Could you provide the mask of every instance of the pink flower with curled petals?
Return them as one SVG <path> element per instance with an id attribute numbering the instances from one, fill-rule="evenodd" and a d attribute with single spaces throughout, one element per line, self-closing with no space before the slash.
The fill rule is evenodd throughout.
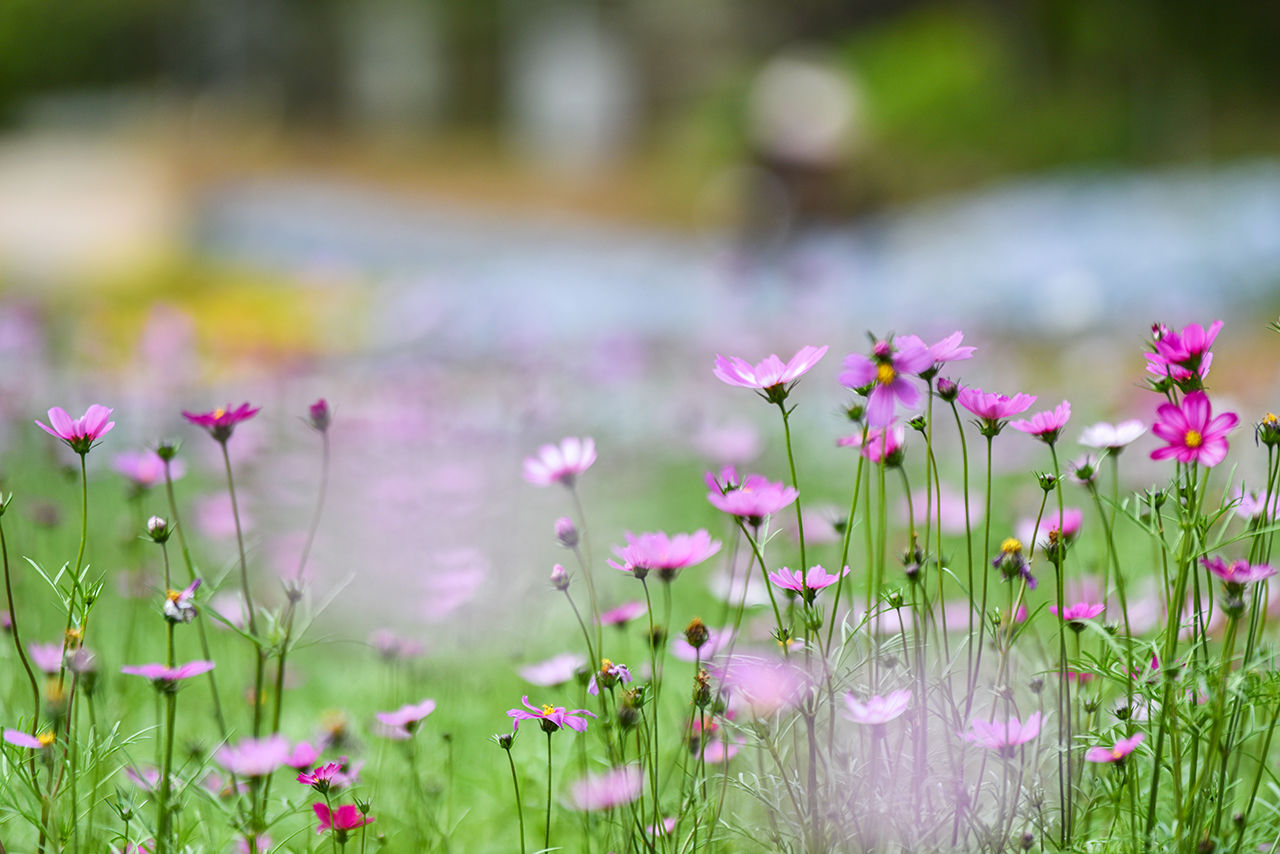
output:
<path id="1" fill-rule="evenodd" d="M 824 345 L 820 347 L 808 346 L 802 348 L 785 364 L 775 353 L 754 366 L 740 358 L 717 355 L 713 372 L 716 377 L 727 384 L 734 386 L 755 389 L 769 402 L 781 403 L 786 398 L 795 382 L 813 367 L 827 353 L 828 347 Z"/>
<path id="2" fill-rule="evenodd" d="M 907 409 L 914 409 L 920 401 L 920 391 L 908 376 L 918 374 L 933 366 L 934 357 L 918 338 L 911 337 L 899 339 L 900 346 L 895 347 L 894 342 L 881 340 L 874 344 L 871 358 L 855 353 L 847 356 L 839 380 L 842 385 L 852 389 L 862 389 L 870 386 L 866 416 L 868 424 L 873 427 L 886 427 L 894 420 L 896 405 L 900 404 Z"/>
<path id="3" fill-rule="evenodd" d="M 612 768 L 602 774 L 590 774 L 569 786 L 569 804 L 575 809 L 581 811 L 592 811 L 610 809 L 630 803 L 639 797 L 643 787 L 644 775 L 640 767 L 633 765 Z"/>
<path id="4" fill-rule="evenodd" d="M 874 695 L 864 703 L 860 701 L 851 693 L 845 694 L 846 709 L 844 713 L 845 717 L 859 724 L 875 726 L 882 726 L 902 715 L 909 706 L 911 695 L 910 690 L 897 690 L 886 696 Z"/>
<path id="5" fill-rule="evenodd" d="M 525 458 L 523 466 L 523 475 L 526 481 L 536 486 L 547 486 L 558 483 L 572 488 L 577 477 L 586 471 L 596 460 L 595 444 L 592 438 L 565 437 L 558 445 L 550 444 L 543 445 L 536 455 Z"/>
<path id="6" fill-rule="evenodd" d="M 108 421 L 113 409 L 97 404 L 92 404 L 80 419 L 73 420 L 65 410 L 60 407 L 51 408 L 48 412 L 50 427 L 36 419 L 36 424 L 51 435 L 65 442 L 72 450 L 81 455 L 87 454 L 97 441 L 115 426 L 115 422 Z"/>
<path id="7" fill-rule="evenodd" d="M 191 423 L 205 428 L 216 441 L 224 443 L 229 439 L 238 424 L 251 418 L 261 409 L 252 407 L 246 402 L 232 410 L 229 405 L 225 408 L 219 408 L 205 413 L 196 413 L 183 410 L 182 414 Z"/>
<path id="8" fill-rule="evenodd" d="M 513 719 L 513 731 L 517 731 L 520 720 L 538 720 L 544 732 L 551 733 L 566 727 L 580 733 L 587 729 L 588 722 L 584 716 L 597 717 L 593 712 L 583 709 L 569 711 L 564 707 L 558 707 L 544 704 L 540 709 L 530 704 L 526 694 L 521 700 L 529 711 L 518 709 L 510 709 L 507 714 Z"/>
<path id="9" fill-rule="evenodd" d="M 1049 444 L 1055 444 L 1070 417 L 1071 409 L 1069 402 L 1064 400 L 1060 405 L 1049 411 L 1036 413 L 1029 419 L 1022 419 L 1010 422 L 1010 426 L 1017 430 L 1028 434 Z"/>
<path id="10" fill-rule="evenodd" d="M 1098 746 L 1090 747 L 1085 756 L 1086 761 L 1097 763 L 1120 763 L 1138 747 L 1145 738 L 1145 733 L 1139 732 L 1128 738 L 1122 738 L 1112 747 Z"/>
<path id="11" fill-rule="evenodd" d="M 1239 419 L 1235 413 L 1223 413 L 1213 418 L 1210 401 L 1203 391 L 1194 391 L 1184 397 L 1180 406 L 1170 403 L 1162 404 L 1157 410 L 1158 420 L 1152 426 L 1152 432 L 1168 444 L 1151 452 L 1151 458 L 1157 460 L 1175 459 L 1182 463 L 1201 463 L 1208 467 L 1216 466 L 1225 459 L 1229 446 L 1227 435 L 1238 423 Z"/>
<path id="12" fill-rule="evenodd" d="M 998 435 L 1009 418 L 1025 411 L 1037 400 L 1036 396 L 1019 393 L 1011 397 L 996 393 L 987 393 L 976 387 L 964 387 L 959 390 L 956 401 L 979 419 L 984 437 Z"/>
<path id="13" fill-rule="evenodd" d="M 381 734 L 397 740 L 405 740 L 411 737 L 420 722 L 434 711 L 436 707 L 435 701 L 431 699 L 425 699 L 415 704 L 407 704 L 392 712 L 378 712 L 375 716 L 379 723 L 386 728 Z"/>
<path id="14" fill-rule="evenodd" d="M 818 591 L 834 584 L 842 577 L 849 575 L 850 569 L 846 566 L 840 574 L 829 573 L 820 565 L 815 565 L 804 572 L 796 571 L 786 567 L 768 573 L 769 580 L 779 587 L 799 593 L 807 603 L 812 603 Z"/>
<path id="15" fill-rule="evenodd" d="M 1079 442 L 1086 446 L 1108 450 L 1112 453 L 1117 453 L 1147 432 L 1142 420 L 1130 419 L 1115 425 L 1105 422 L 1099 422 L 1084 429 Z"/>
<path id="16" fill-rule="evenodd" d="M 1002 755 L 1011 756 L 1014 748 L 1035 739 L 1040 734 L 1042 715 L 1037 711 L 1027 718 L 1026 723 L 1022 723 L 1014 716 L 1004 723 L 988 722 L 978 719 L 972 720 L 970 731 L 962 735 L 965 739 L 977 743 L 986 748 L 999 751 Z"/>
<path id="17" fill-rule="evenodd" d="M 722 543 L 713 539 L 704 528 L 692 533 L 671 535 L 661 532 L 650 532 L 637 535 L 630 532 L 624 533 L 628 544 L 613 548 L 621 562 L 608 559 L 609 566 L 642 579 L 650 571 L 656 571 L 663 581 L 671 581 L 680 569 L 699 564 L 716 554 L 720 549 Z"/>

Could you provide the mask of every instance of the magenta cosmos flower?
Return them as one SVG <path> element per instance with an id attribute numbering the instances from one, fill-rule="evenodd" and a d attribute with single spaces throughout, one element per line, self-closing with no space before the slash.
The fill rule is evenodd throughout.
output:
<path id="1" fill-rule="evenodd" d="M 1002 430 L 1008 419 L 1027 410 L 1036 400 L 1036 396 L 1019 393 L 1011 397 L 996 393 L 987 393 L 978 388 L 964 387 L 958 392 L 957 402 L 980 420 L 983 436 L 995 436 Z"/>
<path id="2" fill-rule="evenodd" d="M 580 811 L 592 811 L 610 809 L 630 803 L 639 797 L 643 787 L 644 773 L 638 766 L 630 765 L 613 768 L 601 774 L 591 774 L 569 786 L 569 800 L 572 807 Z"/>
<path id="3" fill-rule="evenodd" d="M 964 734 L 965 739 L 979 744 L 986 748 L 999 751 L 1004 755 L 1011 755 L 1014 747 L 1027 743 L 1038 736 L 1041 726 L 1041 713 L 1037 711 L 1027 718 L 1026 723 L 1020 723 L 1016 716 L 1003 723 L 988 722 L 978 719 L 972 720 L 970 732 Z"/>
<path id="4" fill-rule="evenodd" d="M 1022 419 L 1011 422 L 1010 426 L 1017 430 L 1028 434 L 1049 444 L 1055 443 L 1070 418 L 1071 410 L 1069 402 L 1064 400 L 1060 405 L 1049 411 L 1036 413 L 1029 419 Z"/>
<path id="5" fill-rule="evenodd" d="M 645 614 L 648 609 L 644 602 L 634 601 L 620 605 L 601 614 L 598 619 L 599 624 L 603 626 L 609 625 L 624 626 L 629 622 Z"/>
<path id="6" fill-rule="evenodd" d="M 1221 557 L 1201 558 L 1201 564 L 1214 575 L 1224 581 L 1228 586 L 1237 589 L 1242 589 L 1245 585 L 1256 582 L 1275 575 L 1277 570 L 1267 564 L 1251 564 L 1243 560 L 1233 562 L 1229 564 Z"/>
<path id="7" fill-rule="evenodd" d="M 1159 378 L 1168 377 L 1179 383 L 1185 382 L 1193 377 L 1202 378 L 1207 375 L 1212 362 L 1210 349 L 1224 322 L 1219 320 L 1211 324 L 1208 330 L 1198 323 L 1190 324 L 1180 332 L 1175 332 L 1162 324 L 1156 324 L 1152 327 L 1154 352 L 1146 354 L 1148 372 Z"/>
<path id="8" fill-rule="evenodd" d="M 1152 432 L 1168 444 L 1151 452 L 1151 458 L 1157 460 L 1175 459 L 1183 464 L 1197 462 L 1211 467 L 1225 460 L 1229 445 L 1227 435 L 1239 422 L 1237 414 L 1227 412 L 1212 418 L 1212 409 L 1208 398 L 1202 391 L 1195 391 L 1186 395 L 1179 406 L 1171 403 L 1162 404 L 1157 410 L 1158 420 L 1152 425 Z"/>
<path id="9" fill-rule="evenodd" d="M 205 413 L 195 413 L 183 410 L 182 414 L 190 422 L 207 430 L 214 439 L 220 442 L 227 441 L 238 424 L 251 418 L 258 413 L 259 408 L 251 407 L 249 403 L 245 402 L 235 409 L 231 409 L 229 403 L 227 408 L 219 408 Z"/>
<path id="10" fill-rule="evenodd" d="M 215 759 L 232 773 L 244 777 L 265 777 L 286 764 L 291 754 L 289 743 L 279 734 L 260 739 L 245 739 L 235 745 L 226 745 L 216 752 Z"/>
<path id="11" fill-rule="evenodd" d="M 768 573 L 769 580 L 779 587 L 799 593 L 807 603 L 811 604 L 818 591 L 836 583 L 840 577 L 849 575 L 850 569 L 846 566 L 840 574 L 829 573 L 820 565 L 815 565 L 806 572 L 800 572 L 784 567 Z"/>
<path id="12" fill-rule="evenodd" d="M 1098 603 L 1079 602 L 1065 607 L 1060 612 L 1056 605 L 1049 605 L 1050 612 L 1061 617 L 1069 626 L 1077 631 L 1082 629 L 1084 620 L 1091 619 L 1101 614 L 1105 609 L 1105 605 Z"/>
<path id="13" fill-rule="evenodd" d="M 1108 450 L 1112 453 L 1118 453 L 1125 447 L 1143 435 L 1147 431 L 1142 421 L 1135 419 L 1130 419 L 1115 425 L 1105 422 L 1099 422 L 1084 429 L 1079 442 L 1086 446 Z"/>
<path id="14" fill-rule="evenodd" d="M 297 778 L 297 782 L 311 787 L 323 794 L 333 790 L 350 786 L 354 781 L 357 771 L 344 772 L 343 765 L 345 758 L 341 760 L 329 762 L 323 765 L 316 767 L 311 772 L 301 771 Z"/>
<path id="15" fill-rule="evenodd" d="M 319 821 L 317 833 L 322 833 L 327 830 L 332 830 L 340 841 L 345 840 L 345 834 L 349 831 L 373 822 L 374 818 L 363 815 L 355 805 L 343 805 L 331 810 L 329 806 L 323 803 L 314 803 L 313 808 Z"/>
<path id="16" fill-rule="evenodd" d="M 754 366 L 740 358 L 717 355 L 713 372 L 716 377 L 727 384 L 734 386 L 755 389 L 768 401 L 779 403 L 785 400 L 795 382 L 817 364 L 829 348 L 825 346 L 804 346 L 786 364 L 774 353 Z"/>
<path id="17" fill-rule="evenodd" d="M 845 717 L 859 724 L 875 726 L 882 726 L 902 715 L 910 704 L 911 694 L 910 690 L 897 690 L 886 696 L 874 695 L 864 703 L 860 701 L 851 693 L 846 694 L 844 698 L 846 704 Z"/>
<path id="18" fill-rule="evenodd" d="M 841 384 L 852 389 L 871 387 L 866 415 L 867 423 L 873 427 L 886 427 L 893 421 L 896 403 L 913 410 L 919 403 L 920 391 L 908 376 L 920 373 L 932 367 L 935 361 L 930 349 L 914 336 L 900 341 L 901 346 L 895 347 L 892 342 L 881 340 L 874 344 L 871 358 L 856 353 L 848 355 L 844 362 L 844 369 L 839 378 Z"/>
<path id="19" fill-rule="evenodd" d="M 621 562 L 608 559 L 609 565 L 618 570 L 631 573 L 638 578 L 644 578 L 649 571 L 656 571 L 662 581 L 671 581 L 680 569 L 699 564 L 717 553 L 721 547 L 721 543 L 711 538 L 704 528 L 690 534 L 669 535 L 663 532 L 649 532 L 638 535 L 626 531 L 627 545 L 613 548 Z"/>
<path id="20" fill-rule="evenodd" d="M 206 673 L 213 669 L 215 665 L 213 661 L 197 660 L 171 668 L 159 663 L 152 663 L 134 666 L 125 666 L 121 668 L 121 672 L 128 675 L 135 675 L 151 680 L 154 686 L 159 690 L 171 689 L 178 681 Z"/>
<path id="21" fill-rule="evenodd" d="M 1122 738 L 1112 747 L 1098 746 L 1090 747 L 1085 756 L 1086 761 L 1098 763 L 1120 763 L 1140 745 L 1146 736 L 1140 732 L 1128 738 Z"/>
<path id="22" fill-rule="evenodd" d="M 552 733 L 565 726 L 579 733 L 586 731 L 588 722 L 583 715 L 595 718 L 596 714 L 584 709 L 568 711 L 563 707 L 556 707 L 544 704 L 540 709 L 530 704 L 527 695 L 522 697 L 522 701 L 528 710 L 510 709 L 507 714 L 513 719 L 513 731 L 517 731 L 520 720 L 538 720 L 544 732 Z"/>
<path id="23" fill-rule="evenodd" d="M 754 526 L 758 526 L 764 518 L 793 503 L 798 496 L 798 491 L 781 483 L 772 482 L 760 474 L 749 474 L 738 484 L 727 484 L 722 488 L 714 488 L 707 496 L 709 502 L 722 511 L 744 519 Z"/>
<path id="24" fill-rule="evenodd" d="M 432 713 L 436 707 L 435 701 L 431 699 L 425 699 L 417 704 L 407 704 L 392 712 L 378 712 L 375 716 L 379 723 L 386 728 L 381 734 L 397 740 L 405 740 L 410 738 L 420 721 Z"/>
<path id="25" fill-rule="evenodd" d="M 526 481 L 537 486 L 548 486 L 558 482 L 572 488 L 577 477 L 586 471 L 596 460 L 595 444 L 592 438 L 565 437 L 558 445 L 546 444 L 539 449 L 537 455 L 526 458 L 523 464 L 523 475 Z"/>
<path id="26" fill-rule="evenodd" d="M 82 418 L 73 420 L 65 410 L 60 407 L 51 408 L 47 413 L 51 427 L 37 420 L 36 424 L 51 435 L 63 441 L 74 451 L 83 456 L 93 447 L 94 443 L 107 433 L 115 426 L 115 422 L 108 420 L 113 410 L 98 404 L 90 405 Z"/>

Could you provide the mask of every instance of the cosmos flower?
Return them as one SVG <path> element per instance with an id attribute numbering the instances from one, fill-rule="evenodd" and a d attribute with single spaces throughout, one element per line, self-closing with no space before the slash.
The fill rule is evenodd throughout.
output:
<path id="1" fill-rule="evenodd" d="M 1036 413 L 1029 419 L 1022 419 L 1010 422 L 1010 426 L 1019 431 L 1033 436 L 1049 444 L 1054 444 L 1057 440 L 1070 417 L 1071 411 L 1070 403 L 1065 400 L 1052 410 Z"/>
<path id="2" fill-rule="evenodd" d="M 374 818 L 363 815 L 355 805 L 344 805 L 332 810 L 324 803 L 314 803 L 313 808 L 319 820 L 318 833 L 322 833 L 327 830 L 332 830 L 340 841 L 345 839 L 346 832 L 373 822 Z"/>
<path id="3" fill-rule="evenodd" d="M 569 786 L 569 800 L 572 807 L 580 811 L 590 811 L 610 809 L 630 803 L 640 796 L 643 787 L 644 775 L 640 766 L 628 765 L 613 768 L 601 774 L 590 774 Z"/>
<path id="4" fill-rule="evenodd" d="M 64 657 L 64 647 L 60 644 L 31 643 L 28 647 L 31 661 L 37 668 L 47 675 L 57 674 L 62 668 Z"/>
<path id="5" fill-rule="evenodd" d="M 851 693 L 847 693 L 844 698 L 846 704 L 845 717 L 859 724 L 881 726 L 902 715 L 910 704 L 911 694 L 910 690 L 897 690 L 885 696 L 875 695 L 871 697 L 864 703 L 860 701 Z"/>
<path id="6" fill-rule="evenodd" d="M 164 480 L 165 461 L 154 451 L 145 449 L 144 451 L 126 451 L 117 455 L 112 463 L 115 470 L 129 480 L 139 490 L 148 489 Z M 170 475 L 173 480 L 180 479 L 185 473 L 185 463 L 179 459 L 174 459 L 169 463 Z"/>
<path id="7" fill-rule="evenodd" d="M 907 409 L 914 409 L 920 401 L 920 391 L 908 377 L 929 369 L 935 361 L 931 351 L 917 338 L 898 342 L 902 345 L 896 348 L 892 342 L 881 340 L 874 344 L 871 358 L 856 353 L 848 355 L 844 362 L 844 369 L 839 378 L 840 383 L 848 388 L 859 389 L 871 386 L 866 414 L 867 422 L 871 427 L 886 427 L 893 421 L 896 405 L 900 404 Z"/>
<path id="8" fill-rule="evenodd" d="M 958 392 L 957 402 L 980 420 L 983 434 L 993 436 L 999 433 L 1009 418 L 1025 411 L 1037 400 L 1036 396 L 1019 393 L 1011 397 L 996 393 L 987 393 L 976 387 L 964 387 Z"/>
<path id="9" fill-rule="evenodd" d="M 28 749 L 41 750 L 53 743 L 55 739 L 55 734 L 49 730 L 34 736 L 20 730 L 5 728 L 3 732 L 3 739 L 10 744 Z"/>
<path id="10" fill-rule="evenodd" d="M 602 660 L 600 668 L 592 674 L 587 689 L 588 693 L 594 696 L 599 695 L 599 687 L 611 688 L 618 684 L 631 682 L 633 678 L 629 670 L 625 665 L 617 664 L 606 658 Z"/>
<path id="11" fill-rule="evenodd" d="M 833 585 L 843 576 L 847 576 L 850 571 L 847 565 L 840 574 L 829 573 L 820 565 L 815 565 L 805 572 L 792 570 L 786 567 L 768 573 L 769 580 L 779 587 L 799 593 L 807 602 L 812 603 L 817 591 Z"/>
<path id="12" fill-rule="evenodd" d="M 230 405 L 226 408 L 218 408 L 209 412 L 197 413 L 184 410 L 182 414 L 191 423 L 206 429 L 214 439 L 220 442 L 226 442 L 230 437 L 238 424 L 251 418 L 258 413 L 259 408 L 252 407 L 246 402 L 234 409 L 230 409 Z"/>
<path id="13" fill-rule="evenodd" d="M 965 739 L 977 743 L 986 748 L 999 751 L 1004 755 L 1011 755 L 1014 747 L 1027 743 L 1038 736 L 1041 726 L 1042 714 L 1038 711 L 1027 718 L 1026 723 L 1020 723 L 1017 717 L 1012 717 L 1005 723 L 987 722 L 977 718 L 972 721 L 970 731 L 964 734 Z"/>
<path id="14" fill-rule="evenodd" d="M 548 444 L 541 446 L 536 455 L 525 459 L 523 465 L 523 475 L 526 481 L 536 486 L 547 486 L 558 483 L 572 488 L 578 476 L 585 472 L 596 460 L 595 444 L 592 438 L 565 437 L 558 445 Z"/>
<path id="15" fill-rule="evenodd" d="M 1101 614 L 1105 609 L 1105 605 L 1100 603 L 1079 602 L 1063 608 L 1060 613 L 1056 605 L 1049 605 L 1050 612 L 1059 616 L 1074 629 L 1079 630 L 1083 627 L 1083 620 L 1091 619 Z"/>
<path id="16" fill-rule="evenodd" d="M 794 488 L 770 481 L 761 474 L 747 475 L 738 485 L 729 487 L 726 492 L 714 489 L 706 495 L 711 504 L 724 512 L 744 519 L 754 526 L 762 522 L 764 518 L 793 503 L 798 496 L 798 491 Z"/>
<path id="17" fill-rule="evenodd" d="M 404 740 L 409 738 L 422 720 L 435 710 L 436 704 L 433 699 L 425 699 L 415 704 L 407 704 L 392 712 L 378 712 L 375 716 L 379 723 L 386 727 L 381 734 L 397 740 Z"/>
<path id="18" fill-rule="evenodd" d="M 804 346 L 785 364 L 775 353 L 754 366 L 740 358 L 717 355 L 713 372 L 717 378 L 729 385 L 759 390 L 765 399 L 771 402 L 781 402 L 786 398 L 795 382 L 817 364 L 827 351 L 828 347 Z"/>
<path id="19" fill-rule="evenodd" d="M 1080 439 L 1080 444 L 1117 453 L 1147 432 L 1142 420 L 1130 419 L 1115 425 L 1105 422 L 1100 422 L 1085 428 Z"/>
<path id="20" fill-rule="evenodd" d="M 596 714 L 584 709 L 568 711 L 563 707 L 544 705 L 539 709 L 530 704 L 526 694 L 521 700 L 528 710 L 510 709 L 507 714 L 513 719 L 513 731 L 517 731 L 520 720 L 538 720 L 544 732 L 553 733 L 564 726 L 580 733 L 587 729 L 588 723 L 584 715 L 596 718 Z"/>
<path id="21" fill-rule="evenodd" d="M 259 739 L 244 739 L 235 745 L 225 745 L 215 753 L 215 760 L 236 775 L 243 777 L 265 777 L 286 764 L 290 756 L 291 752 L 288 742 L 282 735 L 278 734 Z"/>
<path id="22" fill-rule="evenodd" d="M 613 625 L 622 626 L 646 613 L 647 607 L 644 602 L 632 601 L 621 605 L 600 614 L 598 622 L 601 626 Z"/>
<path id="23" fill-rule="evenodd" d="M 721 547 L 721 543 L 711 538 L 704 528 L 690 534 L 669 535 L 664 532 L 649 532 L 638 535 L 626 532 L 627 545 L 614 548 L 615 554 L 621 559 L 621 563 L 609 558 L 608 563 L 614 568 L 642 578 L 650 571 L 656 571 L 662 580 L 671 581 L 680 569 L 699 564 L 717 553 Z"/>
<path id="24" fill-rule="evenodd" d="M 1194 391 L 1184 397 L 1180 406 L 1169 403 L 1162 404 L 1157 410 L 1158 420 L 1152 425 L 1152 432 L 1168 444 L 1151 452 L 1151 459 L 1162 460 L 1173 458 L 1182 463 L 1198 462 L 1211 467 L 1225 460 L 1229 445 L 1227 435 L 1238 423 L 1239 419 L 1235 413 L 1224 413 L 1212 418 L 1212 408 L 1207 396 L 1201 391 Z"/>
<path id="25" fill-rule="evenodd" d="M 107 421 L 113 410 L 98 404 L 90 405 L 83 417 L 73 420 L 65 410 L 60 407 L 51 408 L 47 413 L 51 427 L 37 420 L 35 423 L 51 435 L 62 440 L 74 451 L 82 456 L 88 452 L 98 440 L 115 426 L 115 422 Z"/>
<path id="26" fill-rule="evenodd" d="M 178 681 L 205 673 L 213 669 L 215 665 L 213 661 L 197 660 L 171 668 L 159 663 L 152 663 L 141 665 L 121 667 L 121 672 L 128 675 L 136 675 L 150 680 L 159 690 L 171 687 Z"/>
<path id="27" fill-rule="evenodd" d="M 544 661 L 523 667 L 518 671 L 520 676 L 530 683 L 542 687 L 552 687 L 567 683 L 574 678 L 578 670 L 586 665 L 586 658 L 573 653 L 562 653 Z"/>
<path id="28" fill-rule="evenodd" d="M 860 454 L 873 463 L 885 462 L 891 466 L 900 465 L 903 458 L 903 449 L 905 441 L 905 427 L 899 423 L 884 427 L 874 427 L 866 430 L 865 441 L 861 432 L 837 439 L 837 445 L 843 447 L 859 447 Z"/>
<path id="29" fill-rule="evenodd" d="M 1112 747 L 1098 746 L 1090 747 L 1085 756 L 1086 761 L 1097 763 L 1121 763 L 1145 738 L 1145 733 L 1139 732 L 1128 738 L 1122 738 Z"/>
<path id="30" fill-rule="evenodd" d="M 163 608 L 163 612 L 166 619 L 174 623 L 189 623 L 196 616 L 196 608 L 194 602 L 194 595 L 202 580 L 198 578 L 181 591 L 167 590 Z"/>
<path id="31" fill-rule="evenodd" d="M 1201 559 L 1202 565 L 1214 575 L 1224 581 L 1227 585 L 1242 588 L 1248 584 L 1256 582 L 1275 575 L 1277 570 L 1267 564 L 1251 564 L 1246 561 L 1241 560 L 1230 563 L 1220 557 L 1205 557 Z"/>

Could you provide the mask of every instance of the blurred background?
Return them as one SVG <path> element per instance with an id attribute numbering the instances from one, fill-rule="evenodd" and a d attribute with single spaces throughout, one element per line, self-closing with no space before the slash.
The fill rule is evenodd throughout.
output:
<path id="1" fill-rule="evenodd" d="M 695 465 L 754 460 L 772 440 L 767 414 L 710 377 L 715 352 L 758 358 L 812 343 L 833 347 L 811 378 L 813 459 L 829 455 L 843 393 L 834 382 L 843 353 L 866 347 L 866 330 L 940 336 L 960 327 L 981 350 L 965 378 L 1003 391 L 1093 395 L 1079 416 L 1150 416 L 1139 349 L 1151 322 L 1227 321 L 1213 378 L 1236 399 L 1265 405 L 1278 380 L 1271 361 L 1254 357 L 1280 304 L 1280 5 L 1179 0 L 854 0 L 79 0 L 0 3 L 0 385 L 10 443 L 32 441 L 30 420 L 50 406 L 115 405 L 114 451 L 175 434 L 206 450 L 177 412 L 251 400 L 266 408 L 234 439 L 257 489 L 255 546 L 265 558 L 304 523 L 316 466 L 299 414 L 319 395 L 335 404 L 335 524 L 321 535 L 317 570 L 336 580 L 374 567 L 424 580 L 422 613 L 399 601 L 405 620 L 442 617 L 439 601 L 468 601 L 494 566 L 515 567 L 541 585 L 561 500 L 520 482 L 519 461 L 545 440 L 595 432 L 602 450 L 595 501 L 633 530 L 711 523 L 636 499 L 670 478 L 645 462 L 657 454 L 684 473 L 679 487 L 700 501 Z M 446 596 L 430 578 L 473 579 Z M 350 595 L 378 604 L 382 591 L 360 584 Z"/>

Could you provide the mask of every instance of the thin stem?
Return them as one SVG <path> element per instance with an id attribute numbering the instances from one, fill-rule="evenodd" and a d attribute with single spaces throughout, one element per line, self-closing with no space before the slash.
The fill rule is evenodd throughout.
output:
<path id="1" fill-rule="evenodd" d="M 513 759 L 509 747 L 505 751 L 508 757 L 513 782 L 519 826 L 520 841 L 521 847 L 521 854 L 526 854 L 525 832 L 521 799 L 517 774 Z"/>
<path id="2" fill-rule="evenodd" d="M 785 442 L 791 478 L 792 487 L 799 492 L 789 424 L 789 412 L 780 400 L 777 405 L 782 415 Z M 801 569 L 803 573 L 808 569 L 802 511 L 800 499 L 798 495 L 794 504 L 798 531 Z"/>
<path id="3" fill-rule="evenodd" d="M 226 439 L 219 442 L 222 451 L 237 541 L 242 589 L 246 604 L 248 630 L 255 646 L 255 676 L 253 700 L 253 718 L 252 731 L 255 738 L 261 735 L 266 654 L 258 637 L 255 611 L 247 571 L 247 562 L 241 520 L 239 512 L 228 448 Z"/>
<path id="4" fill-rule="evenodd" d="M 551 812 L 552 800 L 552 731 L 547 731 L 547 792 L 546 823 L 544 839 L 544 849 L 550 849 L 550 843 Z"/>

